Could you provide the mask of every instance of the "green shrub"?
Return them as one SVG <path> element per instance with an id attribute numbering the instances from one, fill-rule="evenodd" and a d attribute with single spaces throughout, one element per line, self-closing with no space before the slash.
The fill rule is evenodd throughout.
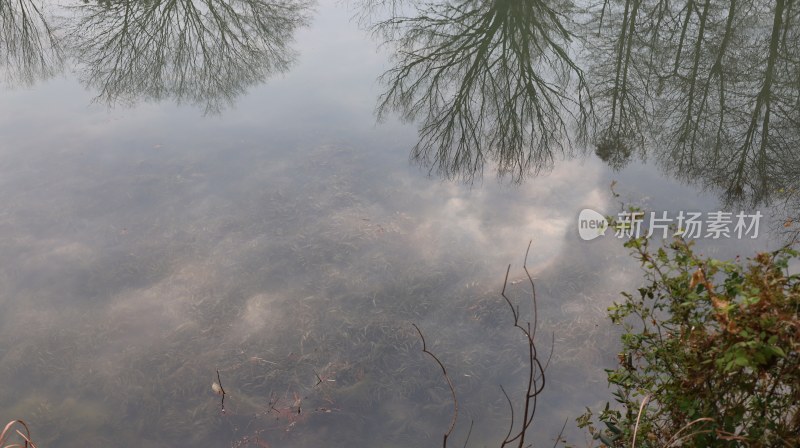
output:
<path id="1" fill-rule="evenodd" d="M 666 248 L 650 249 L 648 240 L 641 238 L 627 242 L 645 272 L 645 285 L 635 293 L 623 293 L 624 301 L 609 308 L 611 320 L 624 329 L 618 368 L 607 371 L 609 383 L 615 387 L 616 406 L 608 404 L 597 415 L 601 425 L 594 425 L 591 410 L 578 419 L 579 426 L 587 428 L 603 445 L 619 447 L 687 446 L 691 447 L 728 446 L 778 447 L 800 445 L 800 276 L 789 274 L 788 264 L 799 253 L 787 247 L 771 253 L 762 253 L 749 260 L 722 261 L 697 256 L 691 243 L 676 239 Z"/>

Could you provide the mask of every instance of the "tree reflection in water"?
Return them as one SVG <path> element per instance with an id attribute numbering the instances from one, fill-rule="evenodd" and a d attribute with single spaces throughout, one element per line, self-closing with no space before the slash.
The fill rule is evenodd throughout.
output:
<path id="1" fill-rule="evenodd" d="M 386 89 L 379 103 L 379 113 L 398 112 L 408 120 L 419 120 L 420 138 L 411 156 L 444 176 L 473 180 L 487 162 L 496 162 L 499 176 L 509 175 L 516 181 L 551 167 L 555 154 L 577 155 L 586 134 L 597 155 L 615 169 L 624 168 L 635 155 L 645 158 L 650 154 L 668 174 L 719 193 L 726 204 L 768 204 L 797 190 L 800 99 L 800 49 L 791 43 L 798 41 L 798 8 L 794 1 L 729 0 L 725 3 L 696 1 L 635 0 L 594 2 L 582 9 L 562 4 L 537 0 L 495 1 L 448 0 L 432 3 L 397 0 L 363 0 L 371 14 L 381 9 L 392 12 L 388 19 L 376 20 L 371 28 L 395 49 L 395 66 L 384 74 Z M 580 49 L 586 57 L 574 59 L 570 54 Z M 576 60 L 588 68 L 585 76 Z M 567 123 L 577 124 L 569 133 Z"/>
<path id="2" fill-rule="evenodd" d="M 51 24 L 41 7 L 31 0 L 22 0 L 12 1 L 0 0 L 0 68 L 11 85 L 29 86 L 40 80 L 49 78 L 61 69 L 63 58 L 61 45 L 55 35 Z"/>
<path id="3" fill-rule="evenodd" d="M 517 181 L 551 168 L 558 157 L 578 156 L 588 143 L 613 169 L 621 169 L 635 157 L 654 159 L 669 175 L 718 193 L 727 205 L 784 203 L 786 209 L 800 212 L 798 176 L 800 169 L 800 53 L 797 24 L 800 19 L 796 0 L 729 0 L 725 2 L 646 0 L 594 1 L 583 7 L 543 0 L 360 0 L 361 19 L 394 52 L 393 66 L 382 75 L 385 89 L 377 104 L 380 118 L 394 112 L 419 124 L 419 137 L 411 158 L 445 177 L 474 181 L 488 164 L 501 176 Z M 72 4 L 57 34 L 48 15 L 31 0 L 0 1 L 0 63 L 12 83 L 29 85 L 61 70 L 62 53 L 75 57 L 82 81 L 96 91 L 98 100 L 110 104 L 166 99 L 198 105 L 208 112 L 219 112 L 250 87 L 289 67 L 295 55 L 290 46 L 294 32 L 309 21 L 310 0 L 110 0 Z"/>
<path id="4" fill-rule="evenodd" d="M 470 181 L 481 174 L 486 161 L 497 163 L 498 174 L 520 182 L 526 175 L 550 167 L 556 155 L 571 153 L 573 140 L 582 141 L 591 111 L 586 81 L 582 72 L 570 55 L 568 44 L 573 36 L 564 25 L 565 13 L 545 0 L 451 0 L 434 3 L 407 3 L 404 8 L 398 2 L 366 1 L 372 12 L 376 6 L 389 7 L 395 14 L 372 25 L 373 31 L 388 41 L 394 50 L 395 66 L 382 75 L 387 91 L 380 97 L 379 114 L 397 111 L 407 120 L 420 119 L 419 141 L 412 151 L 412 158 L 447 177 L 457 177 Z M 409 10 L 409 14 L 397 12 L 404 9 Z"/>
<path id="5" fill-rule="evenodd" d="M 587 42 L 591 43 L 593 59 L 589 75 L 592 80 L 592 91 L 603 121 L 597 136 L 597 155 L 618 168 L 626 164 L 636 146 L 641 154 L 651 152 L 665 171 L 678 178 L 721 193 L 724 203 L 754 206 L 783 198 L 796 184 L 800 166 L 798 130 L 800 121 L 800 49 L 794 44 L 798 39 L 798 11 L 794 0 L 763 2 L 754 0 L 719 2 L 688 0 L 679 2 L 629 0 L 598 5 L 592 27 L 597 31 Z"/>
<path id="6" fill-rule="evenodd" d="M 229 105 L 250 86 L 262 82 L 270 75 L 287 70 L 295 55 L 289 45 L 296 30 L 307 23 L 309 3 L 302 0 L 210 0 L 199 2 L 190 0 L 150 1 L 120 0 L 84 4 L 72 7 L 75 17 L 68 21 L 68 37 L 75 55 L 82 65 L 81 73 L 84 82 L 99 92 L 98 99 L 111 104 L 122 102 L 132 103 L 141 99 L 156 100 L 167 98 L 202 106 L 208 112 L 217 112 Z"/>

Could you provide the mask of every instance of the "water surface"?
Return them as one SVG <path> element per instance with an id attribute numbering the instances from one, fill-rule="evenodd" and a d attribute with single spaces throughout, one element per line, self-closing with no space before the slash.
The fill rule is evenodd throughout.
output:
<path id="1" fill-rule="evenodd" d="M 212 1 L 201 6 L 188 2 L 18 3 L 29 10 L 36 39 L 19 33 L 17 7 L 3 4 L 5 82 L 0 93 L 0 356 L 2 419 L 22 418 L 30 424 L 39 446 L 409 446 L 438 445 L 451 417 L 450 393 L 434 362 L 425 355 L 412 323 L 422 328 L 429 346 L 445 362 L 459 394 L 460 414 L 454 440 L 463 440 L 473 420 L 472 445 L 493 445 L 505 435 L 509 414 L 500 383 L 515 397 L 522 391 L 526 352 L 500 294 L 507 266 L 512 263 L 508 292 L 529 318 L 528 287 L 521 269 L 526 247 L 532 241 L 528 265 L 537 285 L 540 351 L 553 350 L 533 438 L 550 444 L 565 420 L 572 440 L 582 439 L 571 423 L 586 407 L 597 407 L 609 399 L 603 369 L 615 365 L 615 332 L 604 317 L 606 307 L 640 281 L 640 272 L 618 239 L 609 236 L 586 243 L 577 237 L 576 216 L 584 207 L 615 214 L 622 202 L 660 211 L 760 210 L 766 215 L 759 239 L 700 240 L 702 251 L 725 258 L 775 247 L 791 236 L 784 225 L 794 210 L 796 108 L 779 98 L 796 98 L 796 85 L 779 76 L 773 100 L 777 137 L 762 145 L 736 140 L 738 123 L 756 123 L 755 140 L 764 134 L 763 111 L 753 120 L 745 103 L 726 105 L 725 139 L 709 143 L 713 111 L 691 116 L 688 129 L 705 140 L 657 140 L 636 129 L 653 121 L 617 120 L 640 102 L 597 87 L 607 78 L 569 42 L 577 66 L 549 65 L 555 46 L 532 60 L 495 56 L 498 65 L 512 59 L 555 83 L 561 70 L 572 76 L 558 86 L 593 93 L 595 115 L 584 116 L 578 99 L 539 122 L 528 114 L 538 106 L 524 103 L 510 119 L 487 94 L 512 91 L 499 84 L 489 91 L 474 87 L 466 104 L 486 104 L 484 122 L 470 121 L 450 138 L 435 126 L 450 103 L 427 102 L 408 124 L 396 119 L 405 112 L 402 99 L 389 97 L 384 123 L 376 123 L 374 112 L 388 86 L 378 76 L 411 61 L 392 57 L 392 45 L 377 45 L 404 34 L 367 33 L 352 6 L 331 3 Z M 468 129 L 479 129 L 480 140 L 462 147 L 472 155 L 464 160 L 436 149 L 458 148 Z M 218 373 L 226 390 L 225 411 L 210 387 Z M 510 138 L 502 126 L 543 123 Z M 725 10 L 719 10 L 712 22 L 724 40 Z M 737 171 L 723 171 L 735 154 L 747 163 Z M 580 137 L 580 126 L 593 126 L 599 137 Z M 440 89 L 451 93 L 466 78 L 457 78 Z M 510 67 L 499 79 L 518 81 Z M 713 61 L 704 70 L 716 83 Z M 738 77 L 739 86 L 759 84 Z M 508 17 L 531 20 L 513 10 Z M 576 21 L 592 13 L 575 11 Z"/>

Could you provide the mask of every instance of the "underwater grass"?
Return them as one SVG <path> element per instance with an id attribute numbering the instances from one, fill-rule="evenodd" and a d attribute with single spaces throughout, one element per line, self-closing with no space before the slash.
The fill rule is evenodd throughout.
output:
<path id="1" fill-rule="evenodd" d="M 419 354 L 417 334 L 409 322 L 416 321 L 458 374 L 452 379 L 464 400 L 464 414 L 484 422 L 508 412 L 494 381 L 497 377 L 513 391 L 511 376 L 521 371 L 515 335 L 507 334 L 508 312 L 497 295 L 499 283 L 492 260 L 476 257 L 474 246 L 459 244 L 460 232 L 446 237 L 402 202 L 376 203 L 375 193 L 357 186 L 358 175 L 345 159 L 303 183 L 293 180 L 277 181 L 279 188 L 264 188 L 261 172 L 243 177 L 244 181 L 187 209 L 170 196 L 152 198 L 136 210 L 145 212 L 140 217 L 128 212 L 114 223 L 128 226 L 129 234 L 109 236 L 106 244 L 86 242 L 88 255 L 77 272 L 85 277 L 64 301 L 85 294 L 67 330 L 44 324 L 20 342 L 20 349 L 3 353 L 0 371 L 29 393 L 33 390 L 22 373 L 31 370 L 42 400 L 22 403 L 12 414 L 35 424 L 37 442 L 60 447 L 87 446 L 87 437 L 113 434 L 117 446 L 198 444 L 224 446 L 232 440 L 268 441 L 274 445 L 311 446 L 316 438 L 335 433 L 333 446 L 365 446 L 385 428 L 380 446 L 413 445 L 438 433 L 438 422 L 448 417 L 447 391 L 435 369 Z M 294 392 L 303 397 L 303 409 L 336 408 L 336 412 L 315 414 L 302 429 L 299 422 L 288 434 L 269 409 L 272 396 L 292 402 Z M 219 368 L 227 392 L 225 416 L 209 386 L 214 379 Z M 113 417 L 98 420 L 72 415 L 77 405 L 106 409 Z M 27 289 L 19 296 L 29 299 L 58 296 L 52 289 Z M 148 224 L 152 203 L 163 205 L 164 215 Z M 317 376 L 335 380 L 315 387 Z M 312 156 L 307 171 L 320 172 Z M 472 438 L 486 432 L 477 426 Z M 37 353 L 36 358 L 25 360 L 25 353 Z M 61 315 L 52 317 L 53 323 L 64 322 Z M 562 296 L 576 287 L 559 289 Z"/>

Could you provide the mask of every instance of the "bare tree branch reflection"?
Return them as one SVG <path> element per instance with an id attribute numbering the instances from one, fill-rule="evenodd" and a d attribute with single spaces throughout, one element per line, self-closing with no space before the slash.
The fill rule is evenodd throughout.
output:
<path id="1" fill-rule="evenodd" d="M 488 160 L 497 164 L 498 174 L 519 182 L 524 176 L 550 167 L 557 152 L 566 153 L 572 151 L 571 138 L 583 139 L 592 108 L 583 74 L 570 55 L 567 46 L 572 36 L 561 22 L 566 19 L 550 2 L 541 0 L 449 0 L 436 3 L 418 4 L 411 2 L 403 9 L 412 11 L 407 15 L 395 15 L 374 25 L 373 30 L 395 48 L 396 65 L 381 77 L 387 87 L 379 102 L 379 117 L 396 110 L 406 120 L 420 119 L 419 141 L 412 151 L 412 158 L 442 175 L 472 181 Z M 570 134 L 569 124 L 574 124 L 578 134 Z M 390 2 L 393 9 L 397 9 L 396 2 Z"/>
<path id="2" fill-rule="evenodd" d="M 99 91 L 98 99 L 113 105 L 119 102 L 133 103 L 140 99 L 159 100 L 167 98 L 202 106 L 208 112 L 216 112 L 229 105 L 251 85 L 261 82 L 270 75 L 287 69 L 294 57 L 290 45 L 295 29 L 307 23 L 309 3 L 304 0 L 111 0 L 98 3 L 87 3 L 73 8 L 79 19 L 71 20 L 69 36 L 78 59 L 86 67 L 82 74 L 85 83 Z"/>
<path id="3" fill-rule="evenodd" d="M 676 3 L 663 0 L 627 0 L 621 4 L 609 3 L 596 16 L 602 42 L 616 42 L 595 55 L 593 75 L 614 67 L 613 76 L 598 76 L 595 94 L 599 110 L 609 110 L 605 133 L 597 141 L 597 154 L 617 168 L 622 166 L 632 153 L 631 147 L 650 147 L 665 170 L 679 178 L 719 192 L 727 204 L 744 203 L 754 206 L 781 196 L 800 174 L 799 122 L 800 118 L 800 51 L 798 47 L 798 9 L 795 0 L 730 0 L 723 2 L 684 0 Z M 625 137 L 635 135 L 633 143 Z"/>
<path id="4" fill-rule="evenodd" d="M 0 67 L 4 72 L 10 84 L 18 84 L 29 86 L 39 80 L 50 77 L 62 69 L 62 54 L 60 45 L 54 34 L 53 29 L 39 5 L 32 0 L 0 0 Z"/>
<path id="5" fill-rule="evenodd" d="M 643 43 L 638 21 L 645 12 L 641 0 L 625 0 L 621 5 L 604 2 L 599 7 L 601 11 L 591 11 L 596 15 L 597 33 L 585 39 L 594 62 L 589 71 L 592 81 L 592 91 L 598 114 L 603 120 L 598 128 L 596 154 L 616 168 L 624 166 L 629 160 L 635 147 L 642 147 L 643 129 L 647 116 L 648 90 L 647 75 L 646 52 L 641 50 Z M 594 22 L 590 22 L 590 27 L 594 29 Z"/>

